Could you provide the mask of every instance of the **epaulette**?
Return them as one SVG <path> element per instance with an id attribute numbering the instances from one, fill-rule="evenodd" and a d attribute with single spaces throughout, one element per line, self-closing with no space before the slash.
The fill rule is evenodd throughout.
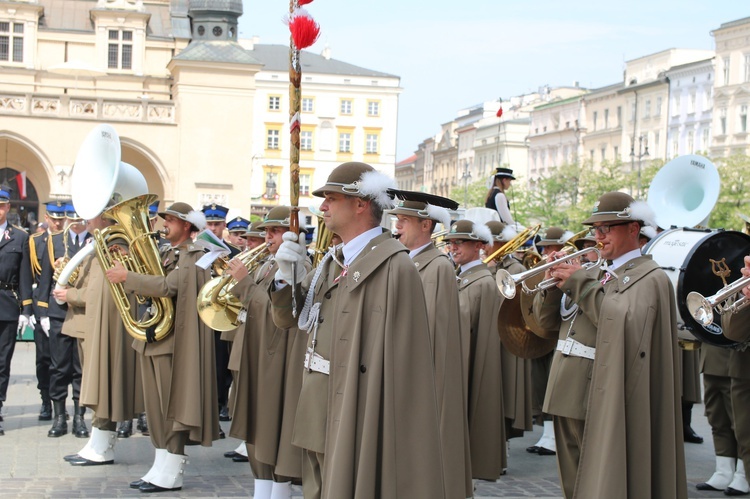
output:
<path id="1" fill-rule="evenodd" d="M 37 255 L 35 238 L 36 238 L 44 234 L 42 233 L 35 233 L 30 237 L 29 244 L 29 252 L 32 275 L 33 278 L 41 274 L 41 266 Z"/>
<path id="2" fill-rule="evenodd" d="M 35 233 L 30 235 L 30 238 L 35 238 L 43 236 L 46 233 L 44 232 L 37 232 Z"/>
<path id="3" fill-rule="evenodd" d="M 26 228 L 20 226 L 15 224 L 12 224 L 12 226 L 22 231 L 23 232 L 28 233 Z"/>
<path id="4" fill-rule="evenodd" d="M 61 229 L 63 230 L 55 231 L 50 233 L 50 237 L 57 235 L 65 231 L 65 229 Z"/>

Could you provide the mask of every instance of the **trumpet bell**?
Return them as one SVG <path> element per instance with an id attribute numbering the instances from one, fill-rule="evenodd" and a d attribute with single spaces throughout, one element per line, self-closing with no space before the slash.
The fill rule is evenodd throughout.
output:
<path id="1" fill-rule="evenodd" d="M 710 301 L 697 292 L 693 291 L 688 294 L 686 301 L 687 309 L 690 310 L 692 316 L 698 323 L 704 327 L 710 326 L 714 320 L 714 315 L 713 306 Z"/>
<path id="2" fill-rule="evenodd" d="M 496 283 L 500 292 L 504 298 L 508 299 L 512 299 L 516 296 L 516 292 L 517 284 L 513 277 L 507 270 L 503 269 L 498 269 L 496 275 Z"/>

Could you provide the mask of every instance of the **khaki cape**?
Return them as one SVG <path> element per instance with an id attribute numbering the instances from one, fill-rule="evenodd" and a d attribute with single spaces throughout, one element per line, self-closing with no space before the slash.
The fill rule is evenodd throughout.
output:
<path id="1" fill-rule="evenodd" d="M 467 398 L 468 384 L 463 374 L 459 300 L 454 268 L 447 255 L 431 244 L 416 255 L 413 260 L 423 284 L 433 351 L 443 454 L 444 473 L 447 497 L 469 497 L 473 496 L 467 413 Z"/>
<path id="2" fill-rule="evenodd" d="M 175 314 L 173 332 L 159 342 L 149 343 L 134 339 L 133 347 L 144 356 L 163 355 L 172 355 L 171 394 L 169 400 L 162 400 L 162 406 L 167 408 L 166 413 L 167 422 L 172 424 L 172 431 L 189 431 L 189 442 L 209 446 L 219 437 L 219 427 L 215 362 L 214 333 L 198 317 L 196 300 L 200 289 L 211 277 L 210 271 L 199 268 L 194 264 L 204 253 L 203 249 L 188 241 L 178 248 L 179 254 L 176 267 L 166 277 L 146 275 L 129 272 L 124 286 L 127 291 L 134 291 L 145 296 L 160 297 L 175 297 Z M 145 386 L 144 391 L 159 388 Z"/>
<path id="3" fill-rule="evenodd" d="M 596 350 L 578 473 L 574 495 L 578 498 L 639 499 L 687 498 L 684 448 L 682 432 L 679 367 L 680 350 L 677 343 L 675 294 L 669 278 L 649 256 L 640 256 L 614 270 L 619 277 L 603 286 L 598 279 L 599 269 L 579 270 L 561 287 L 597 327 Z"/>
<path id="4" fill-rule="evenodd" d="M 488 480 L 497 480 L 507 466 L 507 459 L 503 391 L 501 344 L 497 326 L 500 303 L 500 297 L 495 281 L 485 264 L 481 263 L 459 274 L 459 296 L 461 311 L 461 325 L 464 344 L 465 362 L 468 367 L 468 413 L 472 472 L 473 478 Z"/>

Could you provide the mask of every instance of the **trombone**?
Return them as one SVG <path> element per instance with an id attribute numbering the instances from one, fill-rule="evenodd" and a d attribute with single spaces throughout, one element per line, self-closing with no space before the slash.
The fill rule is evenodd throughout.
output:
<path id="1" fill-rule="evenodd" d="M 541 228 L 541 224 L 537 224 L 537 225 L 523 230 L 511 240 L 507 242 L 492 254 L 483 260 L 483 263 L 487 264 L 493 261 L 499 262 L 506 256 L 513 253 L 523 246 L 524 243 L 535 236 Z"/>
<path id="2" fill-rule="evenodd" d="M 506 299 L 513 299 L 516 294 L 516 285 L 521 284 L 525 293 L 530 294 L 556 286 L 560 279 L 550 278 L 542 281 L 532 289 L 526 285 L 525 281 L 534 276 L 544 273 L 549 269 L 561 263 L 567 262 L 581 257 L 586 254 L 593 251 L 597 254 L 597 261 L 587 263 L 582 267 L 587 269 L 596 266 L 600 266 L 603 262 L 600 251 L 602 243 L 598 243 L 596 246 L 587 248 L 571 253 L 560 258 L 537 266 L 529 270 L 515 274 L 510 274 L 506 269 L 498 269 L 496 276 L 497 285 L 500 292 Z"/>
<path id="3" fill-rule="evenodd" d="M 742 277 L 723 287 L 712 296 L 706 297 L 695 291 L 689 293 L 686 300 L 687 307 L 693 318 L 705 327 L 711 325 L 714 320 L 714 310 L 721 315 L 736 313 L 750 305 L 750 300 L 744 295 L 732 303 L 731 299 L 740 293 L 742 289 L 750 285 L 750 277 Z"/>

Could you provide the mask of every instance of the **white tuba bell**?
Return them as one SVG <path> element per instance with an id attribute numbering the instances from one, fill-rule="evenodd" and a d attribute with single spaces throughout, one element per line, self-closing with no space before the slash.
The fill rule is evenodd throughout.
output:
<path id="1" fill-rule="evenodd" d="M 713 163 L 704 157 L 697 155 L 685 155 L 672 160 L 660 169 L 650 184 L 648 195 L 648 204 L 656 215 L 656 221 L 659 227 L 666 229 L 672 227 L 706 227 L 711 212 L 717 202 L 720 190 L 720 179 L 717 169 Z"/>

